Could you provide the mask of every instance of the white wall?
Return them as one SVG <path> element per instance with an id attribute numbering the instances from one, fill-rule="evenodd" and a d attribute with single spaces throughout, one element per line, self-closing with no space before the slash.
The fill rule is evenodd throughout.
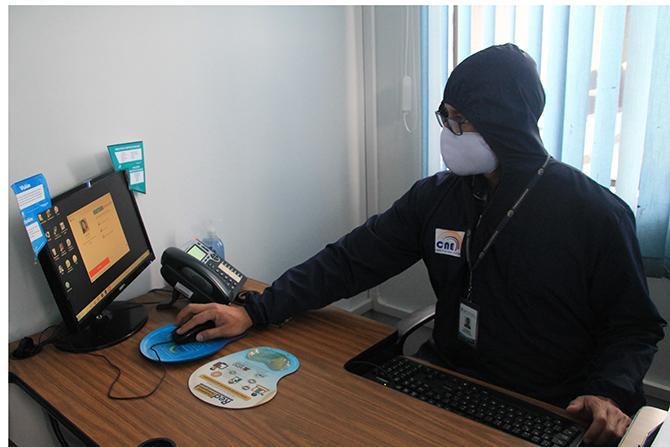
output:
<path id="1" fill-rule="evenodd" d="M 264 8 L 218 7 L 11 7 L 10 12 L 10 44 L 9 175 L 12 182 L 41 171 L 45 174 L 53 196 L 111 167 L 105 145 L 142 139 L 146 145 L 148 195 L 137 197 L 154 249 L 159 256 L 168 245 L 179 244 L 198 233 L 210 218 L 215 220 L 231 261 L 250 276 L 269 281 L 362 221 L 358 105 L 360 92 L 354 75 L 358 71 L 357 49 L 350 35 L 357 35 L 351 7 L 286 7 Z M 19 218 L 15 199 L 10 194 L 9 223 L 10 295 L 10 340 L 34 332 L 58 316 L 39 266 L 33 264 L 29 244 Z M 124 295 L 128 297 L 161 283 L 158 261 Z"/>
<path id="2" fill-rule="evenodd" d="M 12 6 L 9 11 L 9 180 L 13 182 L 42 171 L 53 196 L 111 168 L 105 145 L 143 139 L 147 166 L 147 195 L 137 198 L 156 256 L 166 248 L 200 234 L 208 220 L 213 218 L 226 247 L 227 258 L 248 275 L 268 282 L 364 220 L 363 177 L 360 8 L 354 7 L 39 7 Z M 34 264 L 29 243 L 20 221 L 15 198 L 9 194 L 9 340 L 37 332 L 60 318 L 39 266 Z M 31 405 L 11 403 L 10 436 L 20 445 L 50 445 L 54 441 L 48 433 L 41 436 Z M 122 299 L 130 298 L 162 284 L 158 260 L 123 293 Z M 18 399 L 22 394 L 13 392 L 10 399 Z"/>

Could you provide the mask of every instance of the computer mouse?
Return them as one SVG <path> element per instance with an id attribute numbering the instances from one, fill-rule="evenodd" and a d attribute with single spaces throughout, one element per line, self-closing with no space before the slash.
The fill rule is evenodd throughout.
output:
<path id="1" fill-rule="evenodd" d="M 209 320 L 204 323 L 195 326 L 188 331 L 182 334 L 177 334 L 177 328 L 172 333 L 172 338 L 175 344 L 184 344 L 198 341 L 196 339 L 197 334 L 205 330 L 214 328 L 215 324 L 213 320 Z"/>

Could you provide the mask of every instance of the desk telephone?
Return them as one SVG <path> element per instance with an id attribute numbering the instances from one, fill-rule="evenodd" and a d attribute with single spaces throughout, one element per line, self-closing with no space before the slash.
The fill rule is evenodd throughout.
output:
<path id="1" fill-rule="evenodd" d="M 179 294 L 183 295 L 193 302 L 200 303 L 213 302 L 228 304 L 234 300 L 247 278 L 238 270 L 229 263 L 218 256 L 215 252 L 197 239 L 188 243 L 185 251 L 175 247 L 168 247 L 163 253 L 161 259 L 161 273 L 163 277 L 173 288 L 173 294 L 172 301 L 160 306 L 161 308 L 168 307 L 174 302 Z"/>

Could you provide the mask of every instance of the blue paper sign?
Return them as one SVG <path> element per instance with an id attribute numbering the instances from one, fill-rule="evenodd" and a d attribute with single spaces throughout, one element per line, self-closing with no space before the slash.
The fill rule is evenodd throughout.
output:
<path id="1" fill-rule="evenodd" d="M 26 230 L 36 258 L 40 251 L 46 244 L 46 238 L 40 222 L 41 213 L 51 208 L 51 199 L 47 183 L 43 174 L 38 174 L 13 184 L 12 183 L 11 187 L 16 196 L 18 204 Z"/>
<path id="2" fill-rule="evenodd" d="M 107 146 L 115 171 L 127 170 L 129 189 L 143 193 L 146 193 L 146 183 L 144 163 L 143 141 L 126 143 Z"/>

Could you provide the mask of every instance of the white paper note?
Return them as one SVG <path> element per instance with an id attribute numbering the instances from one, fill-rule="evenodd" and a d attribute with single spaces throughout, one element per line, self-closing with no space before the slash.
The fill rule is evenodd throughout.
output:
<path id="1" fill-rule="evenodd" d="M 17 200 L 21 211 L 30 206 L 40 202 L 45 199 L 44 185 L 39 185 L 22 192 L 16 194 Z"/>

